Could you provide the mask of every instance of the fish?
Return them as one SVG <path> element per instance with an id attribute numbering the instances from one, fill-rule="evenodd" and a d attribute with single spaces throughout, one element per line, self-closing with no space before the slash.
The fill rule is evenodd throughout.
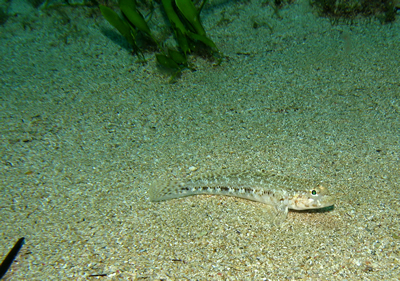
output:
<path id="1" fill-rule="evenodd" d="M 208 172 L 185 180 L 178 180 L 176 179 L 159 181 L 151 186 L 149 192 L 151 202 L 157 202 L 190 196 L 207 194 L 214 195 L 232 196 L 262 203 L 274 207 L 277 214 L 284 219 L 287 215 L 289 210 L 308 210 L 328 208 L 334 206 L 334 199 L 329 193 L 327 188 L 319 182 L 301 179 L 289 176 L 283 175 L 274 171 L 259 170 L 257 171 L 243 171 L 235 172 L 229 171 L 213 173 Z"/>

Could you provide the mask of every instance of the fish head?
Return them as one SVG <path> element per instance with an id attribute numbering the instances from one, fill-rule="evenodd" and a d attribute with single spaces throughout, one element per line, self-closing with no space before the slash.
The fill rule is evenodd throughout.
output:
<path id="1" fill-rule="evenodd" d="M 328 190 L 322 185 L 319 185 L 307 191 L 297 194 L 290 199 L 289 198 L 289 203 L 288 208 L 295 210 L 302 210 L 317 209 L 329 207 L 334 205 L 333 197 L 328 194 Z"/>

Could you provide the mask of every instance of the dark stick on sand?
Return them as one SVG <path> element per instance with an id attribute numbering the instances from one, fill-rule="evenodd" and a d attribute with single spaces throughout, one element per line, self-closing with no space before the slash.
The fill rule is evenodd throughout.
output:
<path id="1" fill-rule="evenodd" d="M 5 275 L 11 265 L 24 243 L 24 239 L 26 239 L 23 237 L 18 240 L 14 246 L 7 255 L 3 262 L 1 263 L 0 268 L 0 279 Z"/>

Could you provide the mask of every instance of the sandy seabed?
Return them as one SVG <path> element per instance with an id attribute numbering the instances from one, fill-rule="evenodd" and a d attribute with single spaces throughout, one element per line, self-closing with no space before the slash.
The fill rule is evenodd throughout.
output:
<path id="1" fill-rule="evenodd" d="M 99 14 L 88 8 L 79 8 L 15 17 L 0 27 L 1 118 L 0 254 L 1 260 L 21 236 L 27 241 L 4 280 L 373 280 L 398 280 L 400 270 L 400 20 L 384 25 L 375 20 L 358 20 L 351 24 L 341 23 L 334 25 L 327 19 L 318 17 L 305 0 L 301 0 L 280 10 L 281 20 L 275 16 L 271 7 L 263 7 L 259 0 L 248 2 L 211 2 L 201 14 L 207 32 L 226 57 L 220 66 L 197 56 L 190 58 L 198 71 L 185 71 L 175 84 L 168 84 L 169 73 L 157 67 L 153 53 L 146 53 L 147 65 L 137 64 L 121 38 Z M 290 212 L 283 225 L 271 225 L 265 205 L 240 199 L 220 196 L 196 196 L 156 203 L 149 202 L 148 187 L 153 182 L 226 168 L 239 168 L 245 165 L 260 169 L 273 170 L 288 176 L 325 182 L 336 199 L 335 209 L 324 212 Z M 270 24 L 272 31 L 266 24 L 254 29 L 253 22 Z"/>

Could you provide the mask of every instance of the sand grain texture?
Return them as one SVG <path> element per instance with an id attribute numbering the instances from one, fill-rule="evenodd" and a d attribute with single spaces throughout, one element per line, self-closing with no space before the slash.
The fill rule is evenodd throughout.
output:
<path id="1" fill-rule="evenodd" d="M 168 85 L 168 74 L 157 68 L 153 54 L 145 54 L 149 61 L 147 65 L 138 65 L 117 36 L 111 41 L 102 30 L 113 30 L 99 15 L 91 16 L 89 9 L 80 8 L 69 11 L 69 22 L 58 13 L 31 15 L 27 24 L 16 16 L 0 27 L 0 118 L 1 154 L 0 177 L 0 257 L 4 257 L 19 237 L 26 237 L 26 244 L 4 280 L 95 280 L 90 275 L 106 274 L 102 280 L 396 280 L 400 274 L 400 147 L 399 143 L 400 129 L 400 21 L 385 26 L 374 20 L 332 26 L 329 20 L 317 17 L 305 1 L 301 0 L 281 11 L 282 19 L 277 19 L 269 7 L 261 7 L 261 1 L 218 3 L 204 10 L 202 16 L 208 34 L 228 58 L 218 68 L 202 58 L 192 57 L 197 72 L 185 71 L 176 84 Z M 180 178 L 192 173 L 200 173 L 225 167 L 239 168 L 245 165 L 272 170 L 292 176 L 328 182 L 337 201 L 334 210 L 327 212 L 290 212 L 284 224 L 276 227 L 267 224 L 265 205 L 234 198 L 211 196 L 199 196 L 154 203 L 149 202 L 147 188 L 152 181 L 167 178 Z M 273 33 L 266 27 L 252 29 L 252 18 L 270 23 Z M 218 25 L 223 10 L 232 22 Z"/>

